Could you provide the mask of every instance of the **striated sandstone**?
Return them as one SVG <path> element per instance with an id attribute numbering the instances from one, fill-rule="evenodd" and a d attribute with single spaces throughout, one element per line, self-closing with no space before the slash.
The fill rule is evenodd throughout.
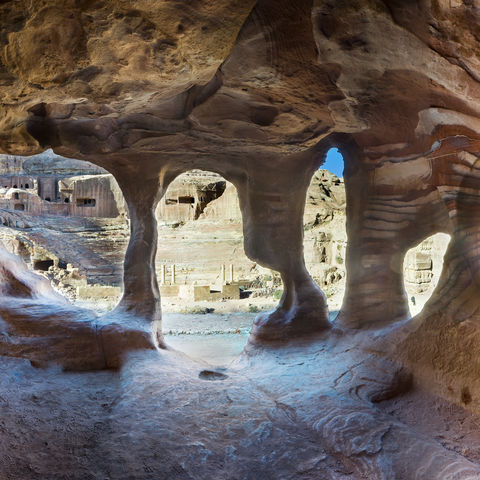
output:
<path id="1" fill-rule="evenodd" d="M 139 323 L 151 334 L 149 346 L 161 341 L 161 311 L 155 264 L 158 237 L 155 211 L 169 184 L 182 173 L 196 168 L 220 174 L 237 188 L 242 216 L 245 252 L 255 262 L 280 273 L 285 291 L 276 311 L 256 317 L 250 340 L 258 345 L 331 330 L 325 296 L 306 269 L 303 251 L 303 215 L 308 184 L 331 146 L 339 147 L 346 160 L 345 178 L 347 214 L 346 295 L 334 327 L 352 338 L 359 331 L 364 359 L 370 344 L 380 357 L 393 357 L 411 370 L 415 387 L 433 391 L 452 402 L 480 412 L 475 349 L 479 319 L 479 209 L 480 103 L 478 29 L 480 19 L 476 1 L 321 0 L 291 2 L 284 0 L 186 2 L 138 0 L 133 2 L 57 1 L 28 2 L 7 0 L 0 3 L 0 151 L 10 154 L 33 154 L 50 147 L 59 155 L 90 161 L 113 174 L 124 194 L 131 222 L 131 235 L 124 262 L 124 294 L 115 314 L 136 331 Z M 366 390 L 354 384 L 332 399 L 327 391 L 319 412 L 305 411 L 299 417 L 326 439 L 328 454 L 349 464 L 345 474 L 373 478 L 478 478 L 478 468 L 424 440 L 411 441 L 408 433 L 349 400 L 349 394 Z M 422 313 L 411 321 L 401 271 L 406 251 L 438 231 L 451 236 L 439 285 Z M 394 378 L 397 369 L 388 361 L 368 367 L 361 378 L 373 378 L 384 369 Z M 32 357 L 43 347 L 41 334 L 32 345 Z M 196 459 L 209 456 L 202 443 Z M 20 310 L 26 329 L 35 327 Z M 302 401 L 293 394 L 292 401 L 301 411 Z M 350 376 L 352 368 L 345 368 L 338 379 Z M 398 445 L 393 437 L 406 449 L 397 457 Z M 373 344 L 381 336 L 385 349 Z M 293 418 L 287 401 L 284 415 Z M 155 353 L 168 366 L 165 354 Z M 119 330 L 105 328 L 115 337 Z"/>

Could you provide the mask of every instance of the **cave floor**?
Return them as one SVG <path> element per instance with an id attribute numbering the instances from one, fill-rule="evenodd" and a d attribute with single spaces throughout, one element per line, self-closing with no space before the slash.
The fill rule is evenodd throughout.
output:
<path id="1" fill-rule="evenodd" d="M 121 371 L 74 373 L 34 368 L 26 360 L 0 357 L 2 366 L 0 402 L 0 476 L 2 480 L 59 479 L 153 479 L 158 480 L 215 479 L 346 479 L 480 479 L 480 436 L 479 419 L 465 410 L 424 392 L 415 384 L 407 392 L 398 370 L 372 347 L 373 334 L 363 333 L 348 338 L 335 333 L 309 340 L 262 348 L 249 343 L 244 353 L 226 368 L 217 369 L 174 350 L 141 352 L 130 355 Z"/>

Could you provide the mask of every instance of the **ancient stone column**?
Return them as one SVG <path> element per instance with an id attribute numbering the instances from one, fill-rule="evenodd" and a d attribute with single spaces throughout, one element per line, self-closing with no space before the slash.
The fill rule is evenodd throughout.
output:
<path id="1" fill-rule="evenodd" d="M 221 285 L 225 284 L 225 277 L 226 279 L 225 272 L 225 266 L 223 263 L 221 267 L 220 279 L 220 283 Z"/>
<path id="2" fill-rule="evenodd" d="M 160 284 L 163 285 L 165 285 L 166 269 L 165 264 L 162 264 L 161 267 L 161 280 Z"/>

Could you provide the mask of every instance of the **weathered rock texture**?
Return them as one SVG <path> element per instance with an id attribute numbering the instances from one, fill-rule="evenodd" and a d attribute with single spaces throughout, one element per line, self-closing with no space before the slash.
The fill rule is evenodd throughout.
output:
<path id="1" fill-rule="evenodd" d="M 199 172 L 198 171 L 180 176 L 169 186 L 166 194 L 162 199 L 157 209 L 157 220 L 164 222 L 174 222 L 183 223 L 189 221 L 198 219 L 203 213 L 208 204 L 219 197 L 224 193 L 226 186 L 226 182 L 218 175 Z"/>
<path id="2" fill-rule="evenodd" d="M 47 279 L 28 270 L 23 262 L 0 246 L 1 263 L 0 278 L 0 312 L 2 339 L 0 350 L 1 355 L 26 358 L 37 366 L 60 365 L 67 370 L 86 370 L 118 367 L 127 352 L 138 349 L 155 349 L 149 328 L 132 322 L 125 322 L 121 316 L 111 314 L 106 317 L 99 317 L 94 312 L 73 307 L 66 299 L 54 291 Z"/>
<path id="3" fill-rule="evenodd" d="M 387 337 L 398 346 L 397 354 L 414 371 L 414 379 L 444 396 L 479 412 L 480 386 L 474 348 L 479 338 L 479 210 L 480 100 L 478 38 L 479 15 L 477 3 L 467 0 L 403 2 L 395 0 L 206 1 L 200 3 L 139 1 L 75 1 L 16 2 L 5 0 L 0 5 L 1 32 L 0 97 L 0 149 L 6 153 L 34 153 L 51 146 L 57 154 L 87 160 L 112 172 L 125 195 L 131 219 L 131 240 L 125 257 L 124 294 L 116 313 L 158 327 L 161 318 L 159 295 L 154 266 L 157 237 L 155 209 L 171 181 L 182 172 L 198 167 L 220 174 L 238 188 L 247 256 L 281 273 L 285 292 L 276 311 L 256 319 L 251 337 L 258 342 L 288 338 L 330 328 L 325 298 L 305 268 L 302 240 L 305 196 L 310 179 L 330 146 L 339 146 L 346 159 L 348 253 L 346 297 L 336 325 L 348 329 L 379 329 L 403 321 L 408 337 Z M 437 231 L 452 235 L 439 286 L 421 316 L 410 322 L 402 275 L 403 257 L 409 248 Z M 361 455 L 378 453 L 379 443 L 346 442 L 341 434 L 334 444 L 360 461 L 351 463 L 357 474 L 373 478 L 410 478 L 424 474 L 428 478 L 475 478 L 479 473 L 451 462 L 412 468 L 422 455 L 387 464 L 386 457 L 373 465 Z M 310 418 L 321 431 L 344 431 L 335 425 L 345 420 L 333 413 L 332 423 Z M 353 408 L 347 431 L 371 424 L 367 412 L 361 419 Z M 382 424 L 380 437 L 397 431 Z"/>

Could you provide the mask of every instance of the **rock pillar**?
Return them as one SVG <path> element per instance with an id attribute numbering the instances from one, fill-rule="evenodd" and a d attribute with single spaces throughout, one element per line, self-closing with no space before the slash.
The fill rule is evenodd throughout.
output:
<path id="1" fill-rule="evenodd" d="M 245 249 L 246 254 L 253 260 L 266 267 L 280 272 L 284 287 L 284 293 L 276 310 L 260 315 L 256 318 L 251 336 L 256 340 L 282 340 L 330 328 L 325 295 L 314 282 L 306 269 L 303 254 L 303 216 L 307 190 L 313 173 L 318 163 L 318 152 L 307 152 L 302 154 L 282 157 L 276 163 L 274 181 L 269 161 L 256 161 L 249 162 L 246 176 L 234 182 L 238 190 L 240 207 L 242 212 Z"/>
<path id="2" fill-rule="evenodd" d="M 161 340 L 160 326 L 161 314 L 160 296 L 155 269 L 155 258 L 157 247 L 157 224 L 155 216 L 155 209 L 161 195 L 159 178 L 147 179 L 142 179 L 136 182 L 132 178 L 126 183 L 120 177 L 119 182 L 129 209 L 131 234 L 129 244 L 125 255 L 124 268 L 124 289 L 123 296 L 116 311 L 127 313 L 142 321 L 152 322 L 159 338 Z"/>

